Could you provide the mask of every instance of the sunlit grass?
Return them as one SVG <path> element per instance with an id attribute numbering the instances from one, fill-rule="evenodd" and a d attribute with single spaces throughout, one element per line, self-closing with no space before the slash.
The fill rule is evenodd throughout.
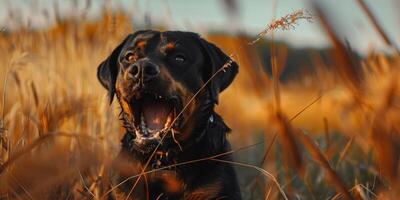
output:
<path id="1" fill-rule="evenodd" d="M 287 58 L 280 46 L 276 46 L 273 56 L 277 70 L 272 78 L 264 72 L 256 47 L 258 39 L 220 35 L 210 35 L 206 38 L 221 47 L 240 64 L 240 73 L 230 88 L 223 93 L 217 108 L 234 132 L 228 138 L 234 143 L 235 165 L 240 166 L 239 174 L 243 194 L 246 199 L 262 199 L 267 196 L 273 199 L 280 197 L 311 199 L 344 198 L 373 199 L 380 195 L 384 198 L 396 197 L 398 191 L 398 168 L 400 117 L 399 89 L 398 84 L 400 57 L 373 53 L 360 60 L 354 57 L 337 41 L 333 32 L 329 33 L 330 24 L 326 19 L 325 27 L 335 46 L 330 57 L 335 62 L 324 63 L 317 54 L 314 60 L 315 73 L 298 75 L 300 79 L 281 83 L 277 79 Z M 123 132 L 117 119 L 118 105 L 109 106 L 105 91 L 97 81 L 96 72 L 98 65 L 127 33 L 134 31 L 126 15 L 106 12 L 97 22 L 67 20 L 59 21 L 55 26 L 45 30 L 32 31 L 24 29 L 0 35 L 0 95 L 0 121 L 1 144 L 0 157 L 0 196 L 5 199 L 75 199 L 91 198 L 100 199 L 112 186 L 107 177 L 107 167 L 119 150 L 119 142 Z M 299 15 L 295 12 L 277 20 L 288 19 Z M 349 63 L 349 59 L 354 59 L 357 69 L 352 68 L 354 63 Z M 278 85 L 279 93 L 273 92 Z"/>

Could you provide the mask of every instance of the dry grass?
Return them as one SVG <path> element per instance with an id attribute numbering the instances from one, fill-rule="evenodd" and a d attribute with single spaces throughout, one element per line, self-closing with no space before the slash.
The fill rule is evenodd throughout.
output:
<path id="1" fill-rule="evenodd" d="M 311 20 L 311 15 L 305 11 L 296 11 L 272 22 L 252 40 L 242 36 L 211 35 L 206 38 L 221 47 L 240 64 L 240 73 L 231 87 L 222 94 L 218 110 L 234 130 L 230 137 L 236 148 L 225 154 L 233 154 L 238 158 L 234 164 L 241 168 L 239 175 L 244 197 L 248 199 L 288 198 L 317 199 L 340 198 L 353 199 L 389 199 L 395 197 L 400 191 L 398 172 L 399 151 L 400 111 L 399 71 L 400 57 L 373 53 L 362 59 L 357 59 L 335 35 L 335 29 L 316 4 L 322 24 L 333 44 L 331 63 L 323 63 L 317 54 L 314 61 L 316 74 L 299 74 L 299 80 L 283 84 L 278 81 L 286 59 L 291 59 L 280 46 L 272 46 L 273 78 L 265 74 L 257 50 L 257 42 L 263 42 L 262 37 L 274 30 L 292 28 L 300 20 Z M 119 141 L 123 132 L 117 119 L 118 107 L 115 103 L 110 107 L 104 90 L 96 79 L 96 67 L 124 36 L 134 30 L 126 15 L 104 12 L 103 17 L 96 22 L 67 20 L 59 20 L 55 26 L 47 30 L 32 31 L 25 29 L 10 33 L 0 33 L 0 92 L 2 96 L 0 104 L 0 145 L 0 194 L 2 199 L 102 199 L 113 187 L 107 178 L 107 167 L 119 149 Z M 205 160 L 223 161 L 217 156 L 178 164 L 182 165 Z M 136 177 L 153 172 L 144 168 L 141 174 L 130 177 Z M 308 84 L 303 84 L 302 80 L 308 80 Z"/>

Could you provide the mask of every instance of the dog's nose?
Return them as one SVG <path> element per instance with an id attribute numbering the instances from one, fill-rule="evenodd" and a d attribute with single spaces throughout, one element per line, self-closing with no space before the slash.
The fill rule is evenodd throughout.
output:
<path id="1" fill-rule="evenodd" d="M 159 67 L 156 65 L 150 63 L 146 65 L 144 65 L 143 71 L 144 77 L 150 78 L 150 79 L 154 77 L 158 76 L 158 75 L 160 72 Z"/>
<path id="2" fill-rule="evenodd" d="M 138 80 L 141 79 L 144 81 L 148 81 L 158 76 L 160 72 L 160 70 L 158 66 L 150 62 L 142 61 L 143 62 L 140 61 L 130 66 L 129 72 L 134 78 Z"/>

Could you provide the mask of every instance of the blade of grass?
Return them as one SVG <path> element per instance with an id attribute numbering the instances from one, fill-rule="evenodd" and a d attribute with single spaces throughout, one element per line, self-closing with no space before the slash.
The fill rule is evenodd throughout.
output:
<path id="1" fill-rule="evenodd" d="M 4 172 L 5 169 L 11 165 L 18 159 L 22 156 L 28 153 L 35 148 L 49 139 L 55 137 L 71 137 L 75 138 L 82 137 L 83 139 L 82 135 L 78 134 L 74 134 L 59 132 L 54 132 L 56 133 L 51 133 L 45 134 L 38 138 L 18 152 L 10 156 L 11 157 L 0 166 L 0 174 Z"/>
<path id="2" fill-rule="evenodd" d="M 309 153 L 314 161 L 326 172 L 326 177 L 328 182 L 336 189 L 338 193 L 340 193 L 344 195 L 345 199 L 353 199 L 349 192 L 347 190 L 345 185 L 336 172 L 333 170 L 328 161 L 324 156 L 323 154 L 311 139 L 307 135 L 302 132 L 298 132 L 299 139 L 302 143 L 305 148 Z"/>
<path id="3" fill-rule="evenodd" d="M 345 157 L 351 146 L 352 145 L 355 138 L 355 136 L 352 136 L 351 138 L 346 144 L 344 148 L 340 153 L 340 155 L 337 163 L 336 164 L 336 168 L 338 167 Z"/>
<path id="4" fill-rule="evenodd" d="M 400 53 L 400 51 L 399 49 L 394 42 L 394 41 L 391 40 L 388 35 L 378 21 L 378 20 L 372 12 L 368 5 L 366 4 L 364 0 L 356 0 L 356 1 L 360 7 L 364 12 L 367 16 L 369 20 L 384 42 L 389 46 L 393 47 L 397 52 L 398 53 Z"/>

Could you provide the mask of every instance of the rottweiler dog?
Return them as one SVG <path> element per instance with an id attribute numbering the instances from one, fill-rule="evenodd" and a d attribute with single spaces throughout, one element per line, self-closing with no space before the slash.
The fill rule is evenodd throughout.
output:
<path id="1" fill-rule="evenodd" d="M 218 157 L 218 160 L 207 158 L 230 151 L 230 145 L 226 137 L 230 130 L 219 115 L 214 111 L 214 107 L 218 102 L 218 95 L 231 84 L 238 72 L 238 65 L 216 46 L 192 32 L 143 30 L 128 35 L 99 66 L 97 75 L 101 83 L 108 91 L 111 103 L 115 95 L 122 109 L 120 117 L 126 132 L 122 140 L 122 149 L 113 167 L 115 182 L 118 186 L 118 192 L 114 193 L 117 197 L 139 199 L 241 199 L 241 194 L 234 168 L 230 162 L 232 158 L 228 154 Z M 138 176 L 142 170 L 146 172 Z"/>

